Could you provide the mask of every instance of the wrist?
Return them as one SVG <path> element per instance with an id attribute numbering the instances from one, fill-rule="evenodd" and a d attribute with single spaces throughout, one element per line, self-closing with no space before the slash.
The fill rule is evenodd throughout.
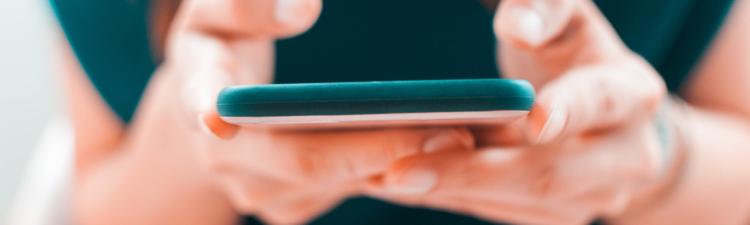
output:
<path id="1" fill-rule="evenodd" d="M 675 97 L 670 97 L 666 101 L 655 117 L 655 122 L 662 148 L 662 152 L 663 167 L 662 172 L 656 178 L 648 180 L 636 186 L 628 206 L 623 210 L 615 214 L 605 216 L 605 219 L 612 224 L 628 224 L 623 221 L 630 221 L 631 218 L 639 218 L 648 215 L 652 210 L 657 208 L 667 200 L 682 178 L 686 168 L 691 145 L 686 142 L 690 140 L 684 128 L 674 121 L 686 121 L 683 112 L 685 112 L 687 106 L 679 99 Z"/>
<path id="2" fill-rule="evenodd" d="M 678 174 L 669 188 L 659 194 L 658 197 L 642 204 L 634 203 L 623 213 L 607 218 L 610 224 L 748 224 L 750 208 L 750 179 L 746 179 L 750 171 L 750 151 L 746 151 L 750 143 L 750 122 L 745 118 L 720 111 L 706 110 L 683 106 L 681 110 L 671 114 L 677 123 L 684 155 Z"/>

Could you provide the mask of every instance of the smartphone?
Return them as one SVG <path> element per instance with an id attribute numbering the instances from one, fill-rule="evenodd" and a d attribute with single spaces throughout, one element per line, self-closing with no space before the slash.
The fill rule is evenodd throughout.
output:
<path id="1" fill-rule="evenodd" d="M 218 113 L 224 121 L 235 124 L 248 124 L 284 128 L 378 127 L 391 126 L 475 125 L 505 123 L 526 115 L 533 105 L 535 94 L 533 87 L 526 80 L 510 79 L 461 79 L 456 80 L 385 81 L 254 85 L 226 87 L 220 92 L 217 103 Z"/>

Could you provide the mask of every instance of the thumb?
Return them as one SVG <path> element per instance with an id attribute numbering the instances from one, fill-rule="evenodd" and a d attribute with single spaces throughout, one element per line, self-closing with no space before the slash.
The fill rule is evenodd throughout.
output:
<path id="1" fill-rule="evenodd" d="M 215 33 L 221 35 L 253 37 L 265 37 L 276 38 L 293 36 L 306 30 L 312 26 L 320 14 L 323 3 L 319 0 L 202 0 L 189 0 L 184 5 L 185 9 L 181 10 L 182 14 L 177 17 L 185 17 L 183 25 L 189 29 L 210 33 Z"/>
<path id="2" fill-rule="evenodd" d="M 216 98 L 223 87 L 232 85 L 268 83 L 272 79 L 273 57 L 273 40 L 298 34 L 308 29 L 318 18 L 322 5 L 321 0 L 187 0 L 182 2 L 168 41 L 165 64 L 173 68 L 182 78 L 180 83 L 181 99 L 188 122 L 208 133 L 223 139 L 231 138 L 240 127 L 221 121 L 215 106 Z"/>
<path id="3" fill-rule="evenodd" d="M 219 67 L 211 66 L 198 66 L 192 71 L 190 75 L 185 77 L 185 81 L 184 85 L 181 89 L 180 95 L 189 124 L 193 124 L 206 134 L 212 135 L 221 139 L 230 139 L 238 132 L 239 126 L 227 123 L 221 119 L 216 108 L 217 97 L 220 91 L 225 87 L 235 83 L 230 74 Z"/>
<path id="4" fill-rule="evenodd" d="M 561 34 L 562 30 L 566 28 L 576 10 L 575 8 L 577 4 L 575 0 L 510 0 L 501 2 L 498 9 L 494 23 L 494 28 L 497 35 L 501 40 L 528 50 L 537 48 L 544 45 L 555 37 Z"/>
<path id="5" fill-rule="evenodd" d="M 500 41 L 500 56 L 504 76 L 529 80 L 538 90 L 536 102 L 529 115 L 526 133 L 529 142 L 536 144 L 546 143 L 563 134 L 575 133 L 604 128 L 621 124 L 633 118 L 652 115 L 666 94 L 666 90 L 663 81 L 658 74 L 649 64 L 626 47 L 612 27 L 591 0 L 509 0 L 500 4 L 495 20 L 495 30 Z"/>
<path id="6" fill-rule="evenodd" d="M 494 22 L 494 29 L 500 43 L 500 59 L 504 76 L 510 78 L 527 79 L 537 88 L 574 67 L 608 61 L 616 61 L 629 52 L 607 20 L 590 0 L 511 0 L 500 3 Z"/>

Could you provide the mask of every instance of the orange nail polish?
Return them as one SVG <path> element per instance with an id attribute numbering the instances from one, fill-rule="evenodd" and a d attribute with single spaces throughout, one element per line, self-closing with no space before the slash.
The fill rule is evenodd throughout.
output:
<path id="1" fill-rule="evenodd" d="M 230 139 L 235 136 L 239 129 L 239 126 L 232 124 L 226 122 L 221 119 L 216 110 L 210 110 L 201 114 L 202 123 L 215 135 L 219 138 L 225 140 Z"/>
<path id="2" fill-rule="evenodd" d="M 538 138 L 542 130 L 547 119 L 548 110 L 538 104 L 534 104 L 528 116 L 528 124 L 526 132 L 527 139 L 528 143 L 533 144 Z"/>

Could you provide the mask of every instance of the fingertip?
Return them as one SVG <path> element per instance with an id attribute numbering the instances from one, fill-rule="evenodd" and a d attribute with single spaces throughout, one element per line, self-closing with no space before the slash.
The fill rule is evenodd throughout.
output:
<path id="1" fill-rule="evenodd" d="M 553 101 L 550 105 L 546 106 L 538 103 L 535 104 L 529 114 L 528 118 L 528 122 L 525 135 L 528 143 L 532 145 L 539 145 L 548 143 L 555 139 L 561 134 L 567 123 L 569 111 L 566 106 L 559 101 Z"/>
<path id="2" fill-rule="evenodd" d="M 276 0 L 276 5 L 274 11 L 274 17 L 277 23 L 285 28 L 281 30 L 287 30 L 286 32 L 282 32 L 281 36 L 293 36 L 302 33 L 311 27 L 317 20 L 322 10 L 322 1 L 318 0 Z"/>
<path id="3" fill-rule="evenodd" d="M 458 135 L 460 141 L 461 140 L 462 146 L 463 148 L 468 150 L 472 150 L 476 148 L 476 139 L 473 133 L 467 128 L 463 127 L 456 130 L 456 131 Z"/>
<path id="4" fill-rule="evenodd" d="M 519 5 L 514 5 L 503 11 L 501 16 L 497 17 L 494 28 L 499 38 L 503 38 L 523 47 L 530 48 L 534 48 L 542 44 L 544 38 L 543 33 L 546 25 L 540 13 L 527 6 Z"/>
<path id="5" fill-rule="evenodd" d="M 542 129 L 547 118 L 547 110 L 536 102 L 527 116 L 527 122 L 525 130 L 524 130 L 527 143 L 531 144 L 535 144 L 536 141 Z"/>
<path id="6" fill-rule="evenodd" d="M 216 110 L 212 109 L 213 110 L 207 110 L 199 114 L 198 119 L 199 125 L 204 132 L 208 134 L 216 137 L 223 140 L 227 140 L 232 138 L 236 135 L 239 130 L 239 126 L 225 122 L 221 118 Z"/>
<path id="7" fill-rule="evenodd" d="M 458 129 L 452 129 L 443 131 L 433 134 L 426 138 L 423 144 L 422 151 L 424 153 L 429 153 L 452 150 L 467 150 L 474 149 L 475 145 L 475 141 L 473 135 L 468 129 L 464 128 L 460 128 Z"/>
<path id="8" fill-rule="evenodd" d="M 272 0 L 258 1 L 236 0 L 196 0 L 191 6 L 192 12 L 186 15 L 187 27 L 211 34 L 234 35 L 255 39 L 280 38 L 295 36 L 307 30 L 317 21 L 322 9 L 322 0 Z"/>
<path id="9" fill-rule="evenodd" d="M 436 171 L 424 168 L 410 168 L 408 169 L 404 169 L 397 174 L 389 174 L 385 179 L 386 189 L 390 192 L 404 194 L 423 194 L 428 192 L 434 188 L 438 181 L 438 175 Z"/>
<path id="10" fill-rule="evenodd" d="M 432 190 L 437 184 L 439 180 L 439 170 L 432 165 L 436 162 L 436 156 L 442 159 L 443 157 L 453 155 L 449 152 L 443 152 L 436 155 L 418 155 L 405 158 L 398 161 L 394 162 L 386 172 L 380 179 L 381 185 L 387 192 L 395 194 L 423 194 Z"/>
<path id="11" fill-rule="evenodd" d="M 498 13 L 494 21 L 493 27 L 498 38 L 508 41 L 523 48 L 532 49 L 540 46 L 550 41 L 560 34 L 562 29 L 566 26 L 573 12 L 573 1 L 565 0 L 512 0 L 501 2 L 498 9 Z"/>

